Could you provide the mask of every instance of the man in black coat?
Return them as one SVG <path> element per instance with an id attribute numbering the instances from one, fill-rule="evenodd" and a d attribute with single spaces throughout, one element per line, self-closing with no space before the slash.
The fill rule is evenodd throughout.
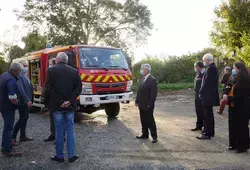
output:
<path id="1" fill-rule="evenodd" d="M 204 122 L 204 111 L 202 103 L 202 101 L 199 97 L 199 92 L 201 87 L 202 81 L 205 71 L 204 64 L 201 62 L 196 62 L 195 64 L 195 68 L 196 76 L 194 81 L 195 85 L 195 109 L 197 118 L 196 127 L 190 130 L 193 131 L 197 131 L 202 130 Z"/>
<path id="2" fill-rule="evenodd" d="M 46 94 L 50 94 L 50 109 L 53 114 L 56 130 L 56 156 L 51 157 L 51 161 L 64 162 L 64 153 L 63 155 L 64 147 L 64 133 L 66 128 L 67 138 L 67 146 L 69 162 L 73 162 L 80 157 L 75 154 L 75 147 L 74 124 L 74 115 L 76 108 L 76 99 L 80 94 L 82 90 L 82 83 L 79 75 L 77 71 L 73 68 L 67 65 L 68 60 L 68 56 L 63 52 L 59 52 L 56 58 L 57 64 L 53 67 L 49 68 L 47 75 L 46 86 L 46 90 L 47 90 Z"/>
<path id="3" fill-rule="evenodd" d="M 219 106 L 220 102 L 219 95 L 218 87 L 219 77 L 218 70 L 213 60 L 213 56 L 210 54 L 206 54 L 203 56 L 203 60 L 204 64 L 207 68 L 203 78 L 201 88 L 199 93 L 204 109 L 204 129 L 201 136 L 196 138 L 202 140 L 206 139 L 210 139 L 215 135 L 214 118 L 213 107 L 215 106 Z"/>
<path id="4" fill-rule="evenodd" d="M 148 64 L 143 64 L 141 67 L 140 74 L 144 77 L 142 77 L 140 85 L 138 89 L 137 95 L 135 103 L 139 108 L 141 121 L 142 129 L 142 135 L 140 136 L 136 136 L 137 139 L 148 139 L 149 137 L 149 130 L 150 130 L 152 138 L 153 138 L 152 142 L 155 143 L 157 142 L 157 137 L 158 139 L 156 125 L 153 113 L 154 113 L 154 108 L 157 95 L 157 80 L 151 75 L 150 74 L 151 70 L 151 66 Z"/>

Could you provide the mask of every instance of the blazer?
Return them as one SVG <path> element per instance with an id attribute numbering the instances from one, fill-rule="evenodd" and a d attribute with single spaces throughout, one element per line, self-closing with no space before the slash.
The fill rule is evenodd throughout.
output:
<path id="1" fill-rule="evenodd" d="M 1 75 L 0 76 L 0 112 L 7 111 L 13 111 L 17 109 L 17 105 L 12 104 L 10 100 L 9 99 L 9 95 L 17 95 L 18 97 L 17 88 L 17 83 L 16 85 L 18 78 L 14 76 L 13 75 L 10 71 L 8 72 L 6 72 Z"/>
<path id="2" fill-rule="evenodd" d="M 32 84 L 28 77 L 24 74 L 21 74 L 18 78 L 17 83 L 17 87 L 19 94 L 19 100 L 20 98 L 19 104 L 22 105 L 26 105 L 29 101 L 32 102 L 33 102 L 34 94 L 34 89 Z"/>
<path id="3" fill-rule="evenodd" d="M 196 76 L 194 82 L 195 80 L 195 91 L 197 96 L 198 96 L 200 88 L 201 88 L 202 80 L 204 75 L 204 71 L 203 73 L 199 72 L 197 72 Z"/>
<path id="4" fill-rule="evenodd" d="M 155 105 L 155 103 L 157 96 L 157 90 L 158 92 L 157 85 L 157 81 L 153 76 L 149 75 L 145 82 L 141 81 L 140 86 L 139 86 L 136 98 L 136 104 L 138 104 L 139 108 L 142 109 L 154 109 Z"/>
<path id="5" fill-rule="evenodd" d="M 218 70 L 215 64 L 216 63 L 213 63 L 209 65 L 205 72 L 203 77 L 202 82 L 201 88 L 199 92 L 199 95 L 202 101 L 204 107 L 205 106 L 218 106 L 220 105 L 219 90 L 218 91 L 219 77 Z"/>
<path id="6" fill-rule="evenodd" d="M 56 65 L 48 69 L 46 83 L 45 87 L 46 91 L 45 93 L 51 95 L 49 96 L 50 102 L 50 108 L 52 112 L 59 111 L 69 111 L 67 110 L 74 111 L 76 108 L 76 100 L 77 98 L 80 94 L 82 90 L 82 83 L 79 75 L 76 69 L 73 68 L 64 63 L 61 62 Z M 68 101 L 72 104 L 67 108 L 62 108 L 61 106 L 65 101 Z"/>

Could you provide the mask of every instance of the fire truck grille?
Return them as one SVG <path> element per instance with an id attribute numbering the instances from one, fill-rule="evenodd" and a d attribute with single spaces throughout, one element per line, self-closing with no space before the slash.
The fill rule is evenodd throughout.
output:
<path id="1" fill-rule="evenodd" d="M 103 83 L 95 84 L 96 88 L 116 88 L 125 86 L 125 83 L 123 82 L 119 83 L 110 83 L 112 84 L 108 83 Z"/>
<path id="2" fill-rule="evenodd" d="M 115 94 L 124 93 L 124 91 L 113 91 L 111 92 L 97 92 L 98 95 L 111 94 Z"/>

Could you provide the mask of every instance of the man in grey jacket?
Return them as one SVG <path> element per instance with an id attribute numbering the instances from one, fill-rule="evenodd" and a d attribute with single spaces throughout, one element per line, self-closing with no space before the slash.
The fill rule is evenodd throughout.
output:
<path id="1" fill-rule="evenodd" d="M 19 119 L 16 123 L 14 127 L 14 129 L 12 133 L 13 143 L 13 145 L 17 145 L 17 143 L 16 139 L 18 131 L 20 130 L 20 142 L 30 141 L 34 140 L 26 136 L 26 131 L 27 121 L 29 117 L 29 108 L 32 107 L 33 97 L 33 86 L 27 74 L 28 72 L 28 65 L 27 61 L 24 60 L 19 62 L 23 67 L 21 75 L 20 74 L 19 79 L 17 82 L 17 88 L 19 92 L 19 96 L 20 96 L 18 109 L 19 115 Z"/>

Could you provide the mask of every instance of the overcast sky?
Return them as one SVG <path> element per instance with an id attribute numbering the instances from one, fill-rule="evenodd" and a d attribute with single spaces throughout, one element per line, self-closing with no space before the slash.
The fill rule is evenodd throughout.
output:
<path id="1" fill-rule="evenodd" d="M 211 45 L 209 37 L 209 33 L 212 27 L 212 19 L 214 18 L 213 9 L 220 4 L 221 0 L 142 0 L 142 2 L 148 6 L 152 13 L 152 21 L 154 25 L 154 29 L 152 32 L 152 36 L 148 38 L 147 44 L 142 46 L 143 47 L 136 48 L 135 52 L 136 62 L 143 58 L 145 54 L 160 55 L 179 55 L 184 54 L 190 52 L 195 52 Z M 14 14 L 13 13 L 13 9 L 22 9 L 25 0 L 0 0 L 0 9 L 1 7 L 0 16 L 0 38 L 3 39 L 4 37 L 8 39 L 8 41 L 12 41 L 14 35 L 15 39 L 20 39 L 26 32 L 21 22 L 18 22 Z M 14 32 L 12 29 L 15 24 L 20 26 L 19 30 Z M 6 34 L 6 30 L 12 30 L 12 31 Z M 7 37 L 2 35 L 7 34 Z"/>

